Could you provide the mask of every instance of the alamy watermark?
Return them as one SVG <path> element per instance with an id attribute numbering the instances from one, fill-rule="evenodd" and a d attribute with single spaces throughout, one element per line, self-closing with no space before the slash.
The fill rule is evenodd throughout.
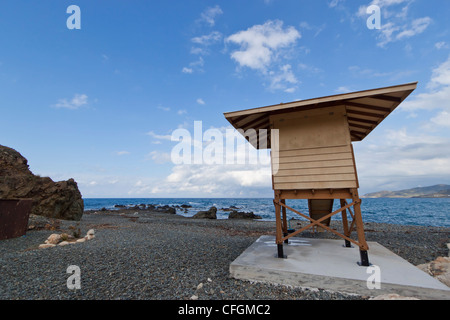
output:
<path id="1" fill-rule="evenodd" d="M 366 22 L 367 28 L 371 30 L 376 29 L 381 29 L 381 8 L 377 5 L 371 5 L 366 8 L 366 13 L 370 15 Z M 69 30 L 77 29 L 81 29 L 81 10 L 79 6 L 75 5 L 71 5 L 67 7 L 66 13 L 71 15 L 67 18 L 66 25 Z"/>
<path id="2" fill-rule="evenodd" d="M 81 10 L 79 6 L 75 5 L 71 5 L 67 8 L 66 13 L 71 14 L 67 19 L 66 24 L 67 28 L 70 30 L 77 29 L 81 29 Z"/>
<path id="3" fill-rule="evenodd" d="M 381 10 L 379 6 L 377 5 L 371 5 L 367 7 L 366 12 L 367 14 L 371 14 L 367 20 L 366 24 L 368 29 L 372 30 L 375 29 L 381 29 Z"/>
<path id="4" fill-rule="evenodd" d="M 70 290 L 77 290 L 81 289 L 81 271 L 80 267 L 75 265 L 72 265 L 67 268 L 66 273 L 71 274 L 67 280 L 67 288 Z"/>
<path id="5" fill-rule="evenodd" d="M 367 278 L 366 285 L 367 283 L 367 288 L 371 290 L 376 289 L 381 289 L 381 270 L 379 266 L 375 265 L 372 265 L 368 267 L 367 266 L 366 273 L 371 275 Z"/>

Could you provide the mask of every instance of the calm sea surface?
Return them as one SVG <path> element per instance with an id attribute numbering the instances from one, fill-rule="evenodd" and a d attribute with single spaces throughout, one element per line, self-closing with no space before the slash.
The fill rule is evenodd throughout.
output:
<path id="1" fill-rule="evenodd" d="M 405 199 L 378 198 L 374 199 L 362 199 L 362 206 L 363 220 L 366 222 L 375 222 L 408 225 L 437 226 L 450 227 L 450 198 L 441 199 L 435 198 L 417 198 Z M 269 198 L 257 199 L 244 199 L 240 198 L 226 199 L 222 198 L 218 199 L 210 198 L 134 198 L 130 199 L 118 198 L 105 199 L 95 198 L 84 199 L 85 206 L 85 210 L 97 210 L 104 207 L 108 209 L 115 209 L 113 205 L 121 205 L 132 206 L 142 204 L 165 205 L 173 206 L 186 204 L 193 206 L 186 211 L 177 209 L 177 214 L 189 217 L 202 210 L 208 210 L 212 205 L 218 209 L 217 214 L 218 219 L 226 219 L 229 212 L 221 211 L 222 208 L 237 207 L 239 211 L 251 211 L 260 216 L 265 220 L 274 221 L 275 219 L 273 199 Z M 306 200 L 286 200 L 288 205 L 301 212 L 307 214 L 308 208 Z M 288 217 L 303 218 L 288 211 Z M 339 208 L 339 201 L 335 201 L 335 210 Z M 339 219 L 342 215 L 338 214 L 332 218 Z"/>

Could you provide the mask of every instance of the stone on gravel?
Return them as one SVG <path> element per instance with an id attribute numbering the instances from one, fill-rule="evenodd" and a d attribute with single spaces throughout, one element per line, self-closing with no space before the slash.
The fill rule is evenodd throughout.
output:
<path id="1" fill-rule="evenodd" d="M 47 244 L 54 244 L 54 245 L 58 244 L 61 240 L 61 235 L 59 234 L 53 234 L 49 236 L 45 242 Z"/>
<path id="2" fill-rule="evenodd" d="M 198 219 L 217 219 L 217 214 L 216 216 L 217 210 L 217 208 L 216 207 L 212 207 L 207 211 L 200 211 L 191 218 Z"/>
<path id="3" fill-rule="evenodd" d="M 368 300 L 419 300 L 419 299 L 412 297 L 407 297 L 401 296 L 397 294 L 383 294 L 385 295 L 380 295 L 370 299 Z"/>
<path id="4" fill-rule="evenodd" d="M 440 281 L 446 285 L 450 287 L 450 257 L 438 257 L 437 259 L 429 263 L 425 264 L 418 265 L 417 267 L 423 271 L 426 272 Z"/>

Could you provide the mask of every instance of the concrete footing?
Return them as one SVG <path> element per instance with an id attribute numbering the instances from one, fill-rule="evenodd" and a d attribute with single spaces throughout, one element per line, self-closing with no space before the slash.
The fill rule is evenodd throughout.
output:
<path id="1" fill-rule="evenodd" d="M 295 238 L 289 239 L 289 244 L 284 244 L 284 254 L 288 257 L 284 259 L 277 258 L 277 248 L 274 236 L 262 236 L 236 259 L 230 266 L 230 273 L 232 277 L 243 280 L 257 281 L 297 287 L 318 288 L 333 291 L 370 296 L 375 296 L 392 293 L 407 297 L 413 297 L 421 299 L 441 299 L 450 300 L 450 288 L 379 244 L 375 242 L 368 242 L 371 267 L 363 267 L 358 265 L 360 255 L 358 247 L 346 248 L 342 240 Z"/>

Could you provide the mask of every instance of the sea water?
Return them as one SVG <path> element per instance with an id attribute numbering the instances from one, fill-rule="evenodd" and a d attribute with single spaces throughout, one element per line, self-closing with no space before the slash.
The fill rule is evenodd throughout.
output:
<path id="1" fill-rule="evenodd" d="M 374 222 L 407 225 L 432 226 L 450 227 L 450 198 L 364 198 L 361 205 L 364 222 Z M 272 198 L 267 198 L 147 198 L 84 198 L 85 210 L 116 209 L 115 205 L 135 206 L 141 204 L 161 206 L 167 205 L 172 206 L 191 205 L 186 210 L 177 208 L 177 214 L 188 217 L 192 216 L 198 212 L 207 210 L 213 206 L 217 208 L 217 219 L 227 219 L 229 212 L 222 210 L 233 206 L 239 211 L 252 212 L 267 221 L 275 221 L 275 212 Z M 286 200 L 287 205 L 304 214 L 308 214 L 307 200 Z M 287 210 L 287 218 L 303 219 L 298 215 Z M 340 202 L 335 199 L 334 210 L 340 208 Z M 338 213 L 332 219 L 340 219 L 342 214 Z"/>

